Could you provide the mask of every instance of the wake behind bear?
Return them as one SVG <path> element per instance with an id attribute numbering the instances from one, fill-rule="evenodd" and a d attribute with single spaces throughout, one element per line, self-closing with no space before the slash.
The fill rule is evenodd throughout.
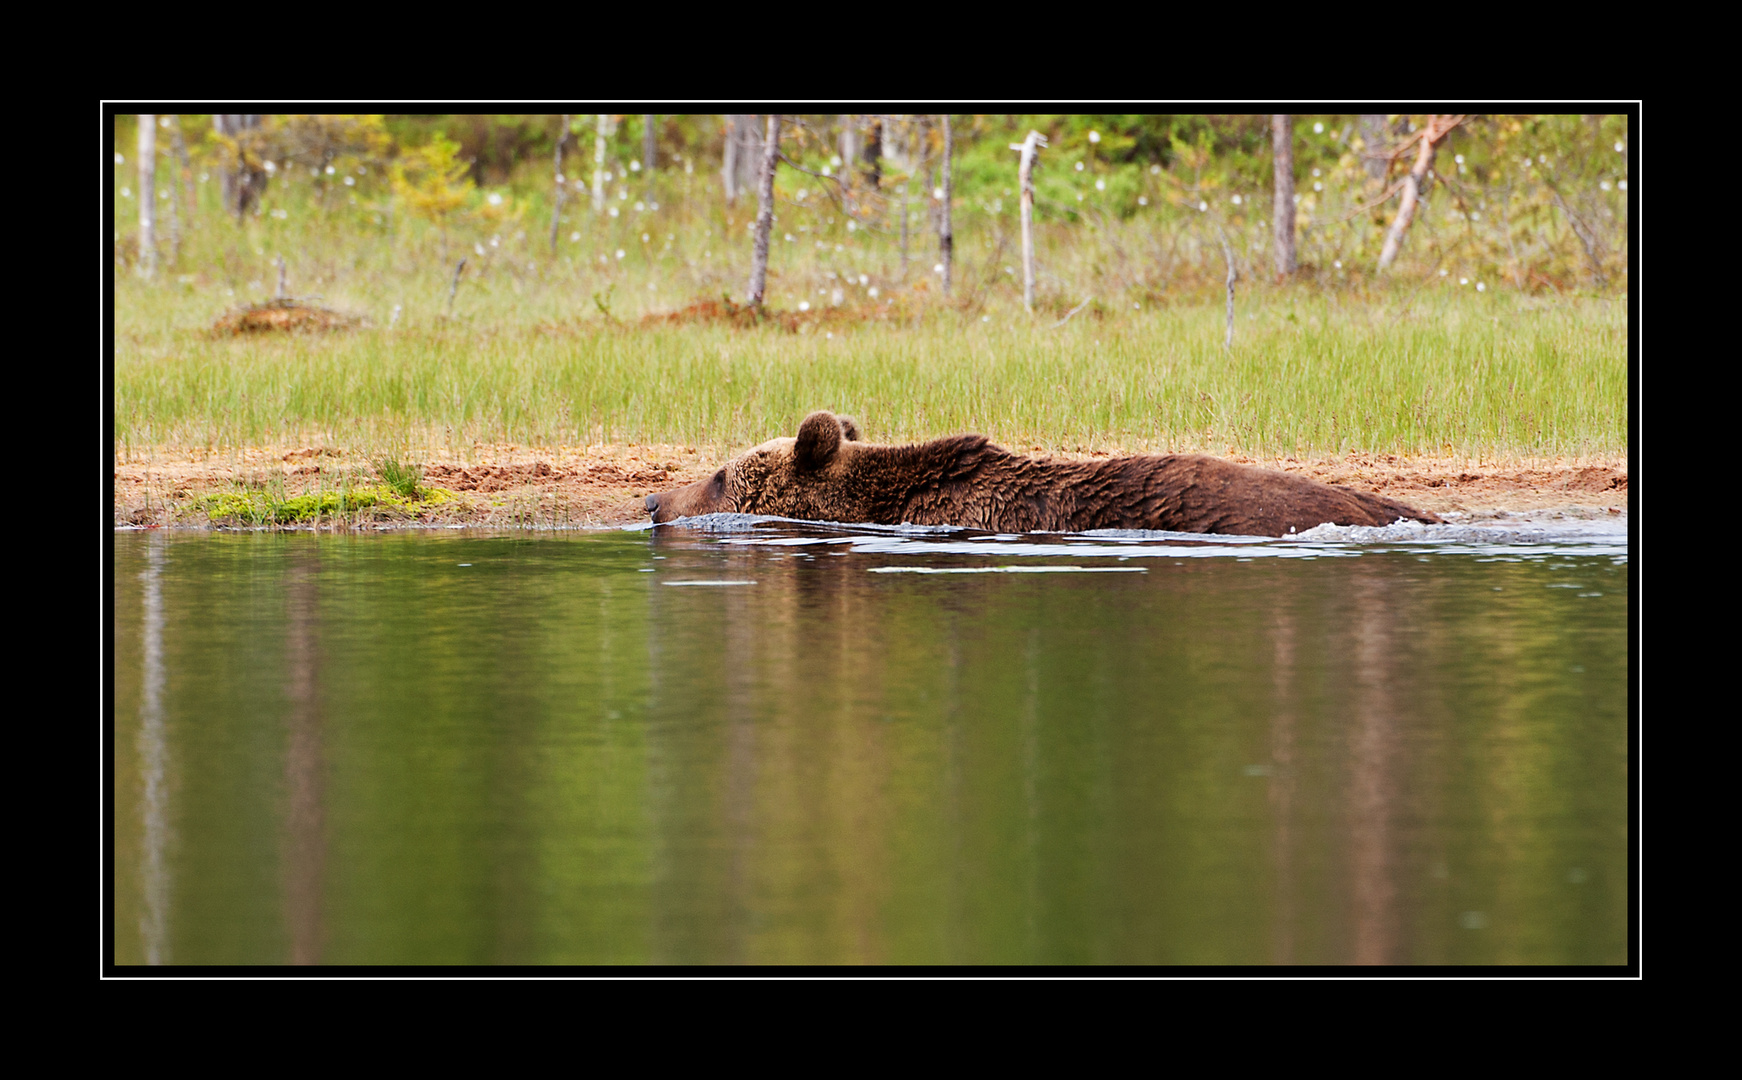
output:
<path id="1" fill-rule="evenodd" d="M 1381 526 L 1403 519 L 1440 524 L 1440 518 L 1380 496 L 1201 455 L 1146 455 L 1090 461 L 1063 461 L 1012 454 L 978 434 L 964 434 L 907 446 L 863 443 L 853 420 L 820 410 L 805 417 L 795 438 L 774 438 L 731 461 L 708 479 L 645 499 L 655 524 L 720 511 L 848 523 L 950 525 L 1000 532 L 1078 532 L 1100 528 L 1281 536 L 1323 524 Z"/>

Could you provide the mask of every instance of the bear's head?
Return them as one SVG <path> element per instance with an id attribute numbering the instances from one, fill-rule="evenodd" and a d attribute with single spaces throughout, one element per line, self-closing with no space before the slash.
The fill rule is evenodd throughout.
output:
<path id="1" fill-rule="evenodd" d="M 854 485 L 842 483 L 852 457 L 864 448 L 854 420 L 825 411 L 810 413 L 799 426 L 796 437 L 782 437 L 763 443 L 729 462 L 709 478 L 672 491 L 647 496 L 645 505 L 655 524 L 696 515 L 721 512 L 763 514 L 817 520 L 858 520 L 848 494 Z"/>

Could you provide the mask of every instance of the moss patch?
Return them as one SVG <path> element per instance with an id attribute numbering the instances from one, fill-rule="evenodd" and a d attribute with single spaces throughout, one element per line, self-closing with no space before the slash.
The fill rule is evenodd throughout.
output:
<path id="1" fill-rule="evenodd" d="M 418 498 L 408 498 L 386 485 L 304 493 L 297 496 L 279 497 L 265 490 L 243 490 L 206 495 L 194 500 L 192 511 L 205 514 L 212 523 L 235 523 L 255 526 L 288 525 L 314 521 L 327 517 L 344 517 L 367 513 L 383 516 L 415 516 L 421 507 L 442 504 L 458 497 L 452 492 L 442 488 L 424 487 L 417 489 Z"/>

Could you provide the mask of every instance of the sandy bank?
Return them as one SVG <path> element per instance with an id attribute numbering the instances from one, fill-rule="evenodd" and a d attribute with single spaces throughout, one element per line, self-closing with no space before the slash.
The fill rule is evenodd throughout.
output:
<path id="1" fill-rule="evenodd" d="M 355 521 L 362 526 L 469 525 L 484 527 L 600 527 L 642 521 L 644 496 L 698 480 L 722 465 L 715 451 L 666 444 L 550 448 L 478 445 L 459 455 L 432 453 L 412 458 L 424 466 L 424 483 L 451 491 L 455 497 L 439 504 L 363 511 Z M 1319 480 L 1375 492 L 1431 512 L 1476 515 L 1572 508 L 1621 514 L 1629 507 L 1628 465 L 1624 458 L 1487 461 L 1473 459 L 1353 454 L 1338 457 L 1265 459 L 1234 455 L 1231 460 L 1305 475 Z M 114 465 L 112 499 L 115 525 L 206 528 L 213 524 L 195 503 L 206 495 L 262 487 L 283 498 L 377 480 L 367 460 L 316 448 L 260 449 L 212 453 L 198 450 L 139 453 Z"/>

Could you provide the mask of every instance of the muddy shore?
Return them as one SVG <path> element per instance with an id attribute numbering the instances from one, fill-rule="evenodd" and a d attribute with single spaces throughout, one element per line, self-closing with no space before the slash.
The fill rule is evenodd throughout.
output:
<path id="1" fill-rule="evenodd" d="M 412 459 L 423 465 L 424 484 L 454 493 L 444 502 L 361 511 L 347 522 L 356 527 L 451 526 L 573 528 L 618 526 L 645 520 L 645 495 L 675 488 L 707 476 L 724 462 L 715 451 L 667 444 L 558 448 L 479 445 L 467 448 L 464 458 L 435 452 Z M 1584 514 L 1625 514 L 1630 503 L 1626 458 L 1502 461 L 1385 455 L 1350 454 L 1339 457 L 1259 459 L 1235 455 L 1229 459 L 1380 494 L 1433 513 L 1484 517 L 1565 509 Z M 220 452 L 186 451 L 139 453 L 113 466 L 113 511 L 115 526 L 209 528 L 236 523 L 211 520 L 197 502 L 205 495 L 265 488 L 284 498 L 377 480 L 368 460 L 315 447 Z M 1076 458 L 1109 456 L 1100 453 L 1058 455 Z"/>

